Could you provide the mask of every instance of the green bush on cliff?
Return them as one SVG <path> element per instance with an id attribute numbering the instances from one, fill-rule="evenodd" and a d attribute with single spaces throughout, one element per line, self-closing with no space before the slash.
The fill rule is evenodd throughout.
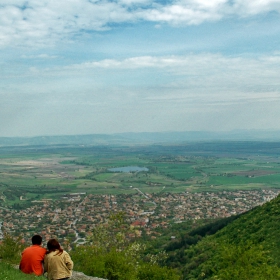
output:
<path id="1" fill-rule="evenodd" d="M 130 238 L 127 238 L 129 234 L 133 236 L 133 232 L 124 224 L 123 216 L 120 212 L 119 214 L 112 216 L 108 223 L 108 224 L 96 227 L 87 245 L 77 247 L 70 253 L 75 264 L 75 269 L 82 271 L 88 275 L 104 278 L 110 280 L 179 280 L 180 278 L 175 270 L 160 266 L 156 256 L 144 256 L 143 254 L 145 247 L 144 245 Z"/>
<path id="2" fill-rule="evenodd" d="M 138 278 L 136 279 L 143 280 L 175 280 L 180 279 L 179 275 L 174 270 L 167 267 L 161 267 L 157 265 L 148 263 L 143 263 L 139 266 L 138 273 Z"/>
<path id="3" fill-rule="evenodd" d="M 6 234 L 4 234 L 4 238 L 1 240 L 0 247 L 0 259 L 10 263 L 17 263 L 19 262 L 21 257 L 21 253 L 24 248 L 24 245 L 19 241 L 21 241 L 21 237 L 14 237 L 10 235 Z"/>
<path id="4" fill-rule="evenodd" d="M 111 280 L 179 280 L 180 278 L 176 271 L 166 267 L 162 267 L 153 262 L 145 262 L 141 259 L 143 258 L 139 249 L 139 244 L 133 243 L 121 251 L 117 250 L 116 247 L 112 247 L 109 251 L 105 252 L 91 245 L 80 246 L 71 253 L 72 258 L 75 264 L 75 269 L 82 271 L 86 274 Z"/>
<path id="5" fill-rule="evenodd" d="M 127 280 L 136 280 L 137 271 L 136 267 L 137 265 L 137 261 L 127 254 L 127 250 L 117 251 L 116 248 L 111 248 L 111 250 L 105 253 L 103 250 L 100 250 L 93 246 L 90 245 L 86 246 L 82 246 L 78 247 L 75 251 L 71 253 L 72 258 L 75 264 L 75 269 L 82 271 L 86 274 L 93 276 L 100 277 L 112 280 L 118 279 Z"/>

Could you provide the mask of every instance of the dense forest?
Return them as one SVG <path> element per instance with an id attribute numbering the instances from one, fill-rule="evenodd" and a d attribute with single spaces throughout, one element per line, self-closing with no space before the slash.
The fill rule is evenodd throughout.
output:
<path id="1" fill-rule="evenodd" d="M 280 247 L 280 230 L 279 226 L 280 212 L 280 196 L 267 203 L 241 215 L 222 220 L 199 227 L 182 234 L 179 240 L 170 243 L 165 246 L 166 250 L 169 254 L 168 265 L 179 268 L 183 275 L 183 280 L 206 279 L 246 279 L 250 280 L 271 279 L 275 280 L 280 278 L 280 263 L 279 259 Z"/>

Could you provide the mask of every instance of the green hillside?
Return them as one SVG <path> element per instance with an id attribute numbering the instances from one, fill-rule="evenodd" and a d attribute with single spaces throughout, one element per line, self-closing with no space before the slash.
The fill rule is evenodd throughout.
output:
<path id="1" fill-rule="evenodd" d="M 196 229 L 197 233 L 191 232 L 182 236 L 180 241 L 177 241 L 177 248 L 175 243 L 173 252 L 170 252 L 172 259 L 177 261 L 172 264 L 178 266 L 178 260 L 181 260 L 180 268 L 184 273 L 183 279 L 188 280 L 213 279 L 228 280 L 232 279 L 265 280 L 269 279 L 274 280 L 280 279 L 280 222 L 280 196 L 271 201 L 231 220 L 227 220 L 224 227 L 218 225 L 222 225 L 222 221 L 207 226 L 200 229 Z M 216 233 L 211 235 L 211 233 L 215 232 L 215 228 L 220 229 Z M 167 248 L 173 247 L 171 242 Z M 178 249 L 178 244 L 182 245 Z M 208 226 L 208 233 L 206 229 Z M 193 245 L 189 245 L 193 242 Z"/>
<path id="2" fill-rule="evenodd" d="M 89 245 L 77 247 L 71 254 L 77 269 L 89 275 L 121 280 L 128 279 L 139 279 L 152 280 L 156 279 L 169 280 L 173 279 L 196 280 L 280 280 L 280 229 L 279 225 L 280 215 L 280 196 L 241 215 L 228 218 L 201 225 L 192 223 L 181 226 L 181 229 L 175 228 L 171 231 L 177 230 L 181 237 L 169 243 L 163 238 L 161 243 L 159 238 L 156 243 L 148 241 L 153 248 L 149 248 L 150 252 L 155 253 L 165 249 L 169 255 L 166 266 L 161 268 L 155 263 L 143 263 L 143 256 L 140 252 L 142 247 L 139 242 L 124 245 L 121 232 L 111 230 L 124 227 L 115 227 L 111 225 L 107 228 L 101 226 L 98 230 L 102 230 L 101 241 L 112 241 L 111 246 L 101 246 L 99 250 L 95 240 L 99 240 L 95 235 Z M 6 238 L 0 247 L 0 259 L 4 261 L 16 255 L 18 259 L 22 247 L 17 247 L 12 238 Z M 1 275 L 9 275 L 7 279 L 19 279 L 10 273 L 19 273 L 2 264 Z M 112 277 L 106 272 L 110 268 L 118 278 Z M 127 267 L 130 261 L 135 264 Z M 143 271 L 151 273 L 146 276 Z M 171 267 L 175 268 L 178 274 L 174 270 L 170 270 Z M 135 252 L 136 246 L 140 251 Z M 117 247 L 118 241 L 121 247 Z M 112 238 L 111 234 L 118 239 Z M 132 269 L 137 266 L 138 270 Z"/>

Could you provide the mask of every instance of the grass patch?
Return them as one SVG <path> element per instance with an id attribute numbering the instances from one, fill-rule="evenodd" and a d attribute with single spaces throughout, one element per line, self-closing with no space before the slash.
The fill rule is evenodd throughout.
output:
<path id="1" fill-rule="evenodd" d="M 39 276 L 29 275 L 25 274 L 20 271 L 13 266 L 9 264 L 3 263 L 5 262 L 0 262 L 0 279 L 3 280 L 24 280 L 47 279 L 42 276 L 38 277 Z"/>

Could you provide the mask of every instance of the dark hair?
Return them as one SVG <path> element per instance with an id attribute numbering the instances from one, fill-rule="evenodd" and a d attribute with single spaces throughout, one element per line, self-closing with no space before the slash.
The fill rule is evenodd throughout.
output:
<path id="1" fill-rule="evenodd" d="M 50 239 L 47 243 L 48 252 L 46 253 L 49 254 L 51 252 L 53 252 L 57 250 L 59 251 L 58 254 L 58 255 L 62 254 L 63 250 L 60 245 L 58 241 L 55 239 Z"/>
<path id="2" fill-rule="evenodd" d="M 34 235 L 32 238 L 32 244 L 35 245 L 41 245 L 42 243 L 42 237 L 39 235 Z"/>

